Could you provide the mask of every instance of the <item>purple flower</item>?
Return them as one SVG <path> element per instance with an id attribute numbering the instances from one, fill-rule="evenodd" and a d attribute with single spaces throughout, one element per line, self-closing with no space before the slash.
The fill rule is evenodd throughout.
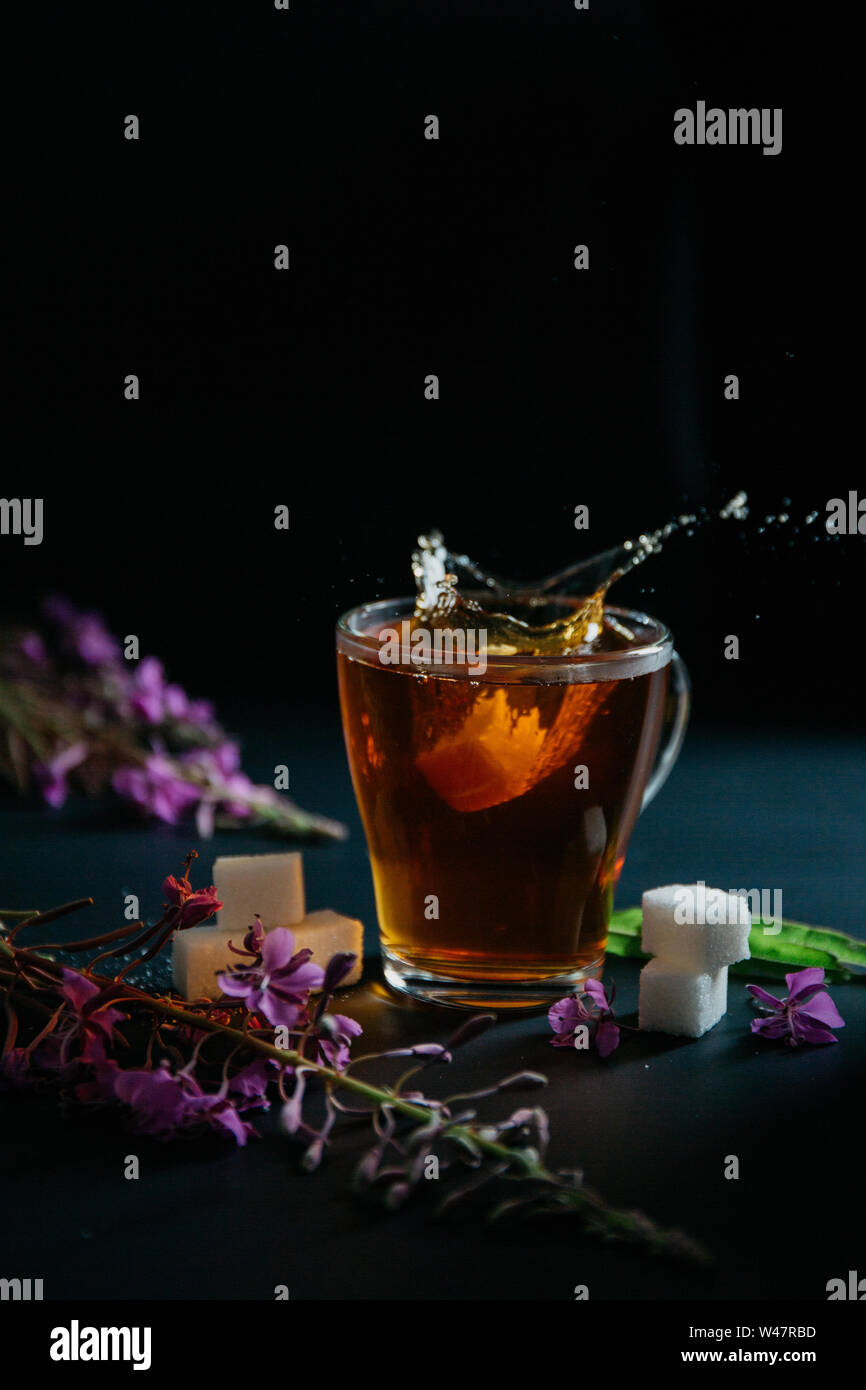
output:
<path id="1" fill-rule="evenodd" d="M 164 703 L 165 713 L 169 718 L 179 721 L 188 717 L 190 705 L 186 694 L 182 687 L 176 684 L 167 684 L 164 688 Z"/>
<path id="2" fill-rule="evenodd" d="M 62 749 L 45 763 L 38 762 L 34 764 L 34 774 L 40 785 L 44 799 L 52 807 L 58 808 L 63 805 L 68 795 L 67 774 L 82 763 L 88 757 L 88 746 L 83 742 L 77 742 Z"/>
<path id="3" fill-rule="evenodd" d="M 136 668 L 130 684 L 130 707 L 153 725 L 161 724 L 166 720 L 191 724 L 215 733 L 214 710 L 210 702 L 203 700 L 191 701 L 180 685 L 167 682 L 162 664 L 157 658 L 150 656 L 141 659 Z"/>
<path id="4" fill-rule="evenodd" d="M 177 775 L 176 769 L 170 758 L 158 751 L 149 755 L 144 766 L 135 765 L 120 768 L 113 775 L 112 784 L 116 792 L 168 824 L 176 824 L 181 817 L 200 797 L 200 790 Z"/>
<path id="5" fill-rule="evenodd" d="M 229 1091 L 249 1099 L 264 1099 L 269 1083 L 276 1078 L 273 1070 L 279 1066 L 275 1059 L 267 1057 L 259 1057 L 244 1066 L 229 1079 Z"/>
<path id="6" fill-rule="evenodd" d="M 288 928 L 276 928 L 264 937 L 260 965 L 232 967 L 229 971 L 218 975 L 218 981 L 225 994 L 244 999 L 247 1009 L 252 1012 L 259 1011 L 274 1026 L 293 1027 L 312 990 L 320 988 L 324 978 L 322 967 L 310 963 L 311 952 L 308 948 L 294 953 L 294 935 Z"/>
<path id="7" fill-rule="evenodd" d="M 162 888 L 166 901 L 176 909 L 175 921 L 178 928 L 183 929 L 194 927 L 222 908 L 223 904 L 217 899 L 215 887 L 211 886 L 205 889 L 193 891 L 187 878 L 178 879 L 171 874 L 164 880 Z"/>
<path id="8" fill-rule="evenodd" d="M 352 1039 L 362 1034 L 363 1028 L 356 1020 L 340 1014 L 326 1015 L 318 1020 L 316 1040 L 319 1054 L 318 1060 L 325 1062 L 336 1070 L 343 1071 L 350 1061 L 350 1048 Z"/>
<path id="9" fill-rule="evenodd" d="M 278 804 L 280 798 L 273 789 L 256 785 L 240 768 L 240 752 L 236 743 L 225 741 L 215 748 L 194 749 L 182 754 L 179 761 L 189 768 L 203 784 L 200 791 L 201 801 L 197 814 L 198 831 L 205 839 L 212 833 L 215 813 L 218 809 L 227 815 L 240 819 L 248 818 L 254 810 L 269 804 Z"/>
<path id="10" fill-rule="evenodd" d="M 205 839 L 213 833 L 215 813 L 220 810 L 236 818 L 247 818 L 254 811 L 266 805 L 279 803 L 278 793 L 267 787 L 257 787 L 239 768 L 240 755 L 237 744 L 225 741 L 215 748 L 195 748 L 182 754 L 174 761 L 160 749 L 150 753 L 144 766 L 134 765 L 121 768 L 114 773 L 112 784 L 117 792 L 167 823 L 174 824 L 195 805 L 198 833 Z"/>
<path id="11" fill-rule="evenodd" d="M 133 1069 L 117 1072 L 114 1089 L 117 1098 L 133 1110 L 138 1131 L 161 1139 L 169 1137 L 187 1122 L 190 1106 L 190 1099 L 185 1088 L 184 1079 L 171 1073 L 166 1062 L 155 1068 Z"/>
<path id="12" fill-rule="evenodd" d="M 114 665 L 119 661 L 121 654 L 120 645 L 105 627 L 98 614 L 80 612 L 68 600 L 58 597 L 52 597 L 47 600 L 44 606 L 45 613 L 63 629 L 67 646 L 88 666 Z"/>
<path id="13" fill-rule="evenodd" d="M 548 1020 L 555 1035 L 550 1044 L 557 1047 L 575 1046 L 578 1028 L 594 1025 L 593 1042 L 600 1056 L 604 1058 L 610 1055 L 620 1043 L 620 1026 L 615 1022 L 612 1005 L 615 994 L 615 985 L 611 984 L 610 998 L 599 980 L 590 979 L 585 982 L 583 997 L 569 996 L 554 1003 L 548 1012 Z M 586 998 L 590 1001 L 587 1007 Z"/>
<path id="14" fill-rule="evenodd" d="M 198 796 L 200 800 L 196 815 L 197 828 L 202 838 L 208 838 L 213 832 L 215 816 L 218 810 L 237 819 L 246 819 L 259 807 L 280 802 L 277 793 L 268 787 L 256 786 L 247 775 L 240 770 L 240 752 L 237 744 L 230 741 L 224 741 L 215 748 L 197 748 L 180 755 L 179 762 L 189 769 L 199 783 Z"/>
<path id="15" fill-rule="evenodd" d="M 779 999 L 757 985 L 747 985 L 747 989 L 768 1011 L 763 1017 L 754 1019 L 751 1024 L 751 1032 L 772 1039 L 785 1038 L 787 1044 L 793 1047 L 803 1042 L 822 1044 L 834 1043 L 838 1041 L 830 1029 L 846 1026 L 824 985 L 825 972 L 823 968 L 811 967 L 785 975 L 788 992 L 786 999 Z"/>
<path id="16" fill-rule="evenodd" d="M 84 1033 L 98 1033 L 105 1041 L 111 1043 L 114 1026 L 125 1018 L 123 1010 L 116 1008 L 105 997 L 105 991 L 97 984 L 75 971 L 62 968 L 63 983 L 61 991 L 80 1031 Z"/>
<path id="17" fill-rule="evenodd" d="M 156 657 L 144 657 L 139 663 L 134 672 L 131 685 L 131 704 L 133 709 L 144 717 L 150 724 L 158 724 L 163 721 L 165 709 L 165 685 L 162 665 Z"/>
<path id="18" fill-rule="evenodd" d="M 568 996 L 554 1003 L 548 1011 L 548 1021 L 556 1036 L 551 1041 L 551 1045 L 558 1047 L 574 1046 L 576 1031 L 580 1026 L 587 1025 L 592 1021 L 593 1015 L 586 1007 L 581 999 L 574 996 Z"/>
<path id="19" fill-rule="evenodd" d="M 232 1135 L 240 1146 L 245 1145 L 248 1136 L 255 1133 L 253 1127 L 241 1118 L 235 1103 L 228 1098 L 226 1082 L 217 1093 L 206 1093 L 188 1072 L 172 1073 L 167 1062 L 163 1061 L 158 1067 L 117 1071 L 114 1080 L 115 1096 L 134 1112 L 137 1132 L 161 1139 L 168 1139 L 182 1130 L 205 1124 Z"/>
<path id="20" fill-rule="evenodd" d="M 179 909 L 178 920 L 178 926 L 183 929 L 195 926 L 222 909 L 223 904 L 217 897 L 214 885 L 205 889 L 198 890 L 190 894 Z"/>
<path id="21" fill-rule="evenodd" d="M 344 978 L 349 974 L 357 959 L 356 952 L 335 952 L 326 964 L 322 990 L 323 996 L 331 996 Z"/>
<path id="22" fill-rule="evenodd" d="M 212 748 L 195 748 L 182 755 L 182 761 L 194 768 L 203 777 L 220 786 L 240 771 L 240 750 L 238 744 L 230 740 L 226 740 Z"/>
<path id="23" fill-rule="evenodd" d="M 616 990 L 615 983 L 611 983 L 609 997 L 599 980 L 591 979 L 586 981 L 585 990 L 601 1013 L 597 1022 L 594 1040 L 599 1055 L 604 1058 L 611 1054 L 620 1043 L 620 1030 L 614 1019 L 613 1004 Z"/>
<path id="24" fill-rule="evenodd" d="M 243 938 L 243 948 L 246 953 L 256 956 L 260 955 L 265 937 L 265 933 L 260 919 L 257 915 L 254 921 Z"/>
<path id="25" fill-rule="evenodd" d="M 215 717 L 215 710 L 212 702 L 205 699 L 188 700 L 185 713 L 186 721 L 201 728 L 216 730 Z"/>
<path id="26" fill-rule="evenodd" d="M 98 1033 L 88 1033 L 85 1038 L 80 1060 L 91 1068 L 90 1079 L 79 1082 L 74 1088 L 75 1097 L 83 1103 L 96 1104 L 104 1104 L 116 1100 L 115 1079 L 120 1070 L 117 1062 L 107 1056 L 104 1041 Z"/>

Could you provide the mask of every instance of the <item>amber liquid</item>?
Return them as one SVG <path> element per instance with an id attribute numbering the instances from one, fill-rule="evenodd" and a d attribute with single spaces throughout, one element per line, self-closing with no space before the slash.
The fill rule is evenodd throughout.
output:
<path id="1" fill-rule="evenodd" d="M 338 653 L 340 695 L 350 767 L 369 848 L 383 946 L 415 968 L 466 981 L 536 981 L 597 965 L 603 954 L 615 886 L 659 740 L 669 669 L 589 684 L 547 684 L 439 677 L 370 664 Z M 588 768 L 589 787 L 575 786 L 578 766 Z"/>

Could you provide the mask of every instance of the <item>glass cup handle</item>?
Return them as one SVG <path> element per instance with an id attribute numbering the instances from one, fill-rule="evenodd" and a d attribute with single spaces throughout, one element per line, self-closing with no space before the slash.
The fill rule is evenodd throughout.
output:
<path id="1" fill-rule="evenodd" d="M 674 702 L 672 715 L 665 714 L 666 734 L 658 752 L 654 768 L 644 791 L 641 811 L 651 802 L 668 777 L 679 755 L 688 722 L 691 700 L 691 688 L 687 668 L 678 653 L 674 651 L 671 660 L 671 677 L 665 703 Z"/>

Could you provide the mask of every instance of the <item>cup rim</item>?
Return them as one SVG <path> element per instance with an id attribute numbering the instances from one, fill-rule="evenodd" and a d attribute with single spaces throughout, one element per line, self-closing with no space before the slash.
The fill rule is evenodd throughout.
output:
<path id="1" fill-rule="evenodd" d="M 661 621 L 639 610 L 616 605 L 607 605 L 605 609 L 618 618 L 649 630 L 650 636 L 639 644 L 611 651 L 590 652 L 583 654 L 485 654 L 486 673 L 493 672 L 504 674 L 518 669 L 532 680 L 545 670 L 562 680 L 567 671 L 579 671 L 584 681 L 610 679 L 657 669 L 670 661 L 673 651 L 673 637 L 668 627 Z M 362 660 L 366 657 L 376 657 L 381 647 L 379 638 L 352 625 L 362 613 L 368 624 L 385 610 L 408 609 L 405 613 L 391 614 L 398 621 L 414 612 L 415 596 L 404 596 L 359 604 L 343 613 L 336 622 L 338 650 Z M 396 663 L 382 668 L 395 671 L 432 672 L 437 675 L 473 678 L 466 662 L 458 664 L 428 663 Z"/>

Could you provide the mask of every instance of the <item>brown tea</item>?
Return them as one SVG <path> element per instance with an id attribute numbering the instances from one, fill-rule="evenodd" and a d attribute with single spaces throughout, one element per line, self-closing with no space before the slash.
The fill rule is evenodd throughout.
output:
<path id="1" fill-rule="evenodd" d="M 337 642 L 340 695 L 351 772 L 369 847 L 384 956 L 396 966 L 403 988 L 407 976 L 524 985 L 578 972 L 595 973 L 602 959 L 614 890 L 658 745 L 669 673 L 669 652 L 642 660 L 636 649 L 646 650 L 647 631 L 631 631 L 608 610 L 591 644 L 597 667 L 563 669 L 560 652 L 548 662 L 530 656 L 523 664 L 514 647 L 495 646 L 483 675 L 381 664 L 376 654 L 383 623 L 373 608 L 354 628 L 369 644 Z M 570 600 L 573 612 L 584 611 L 579 600 Z"/>
<path id="2" fill-rule="evenodd" d="M 689 709 L 688 676 L 665 627 L 644 614 L 608 605 L 609 586 L 700 518 L 685 514 L 665 526 L 533 583 L 503 579 L 483 570 L 467 556 L 448 551 L 438 531 L 421 537 L 412 558 L 416 597 L 366 604 L 341 618 L 337 628 L 338 672 L 344 729 L 353 781 L 370 851 L 386 980 L 396 988 L 426 999 L 477 1006 L 532 1006 L 558 996 L 600 971 L 615 888 L 634 820 L 668 775 L 681 745 Z M 745 516 L 745 495 L 739 493 L 718 514 L 723 518 Z"/>

